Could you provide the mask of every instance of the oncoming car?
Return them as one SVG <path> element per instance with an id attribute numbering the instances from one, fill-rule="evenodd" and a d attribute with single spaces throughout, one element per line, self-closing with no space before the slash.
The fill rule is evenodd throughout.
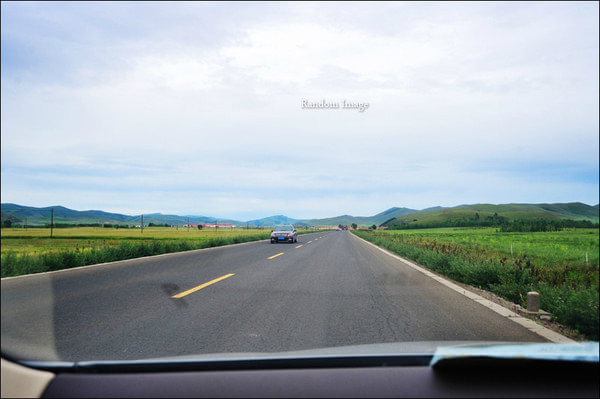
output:
<path id="1" fill-rule="evenodd" d="M 297 242 L 297 232 L 293 225 L 281 225 L 277 226 L 272 230 L 270 238 L 271 243 L 282 242 L 290 242 L 292 243 Z"/>

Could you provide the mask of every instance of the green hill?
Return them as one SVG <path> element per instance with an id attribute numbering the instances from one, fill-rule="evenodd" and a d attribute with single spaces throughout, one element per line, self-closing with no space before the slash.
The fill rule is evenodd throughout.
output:
<path id="1" fill-rule="evenodd" d="M 286 216 L 282 215 L 277 215 L 273 216 L 260 219 L 251 220 L 243 224 L 253 227 L 268 227 L 285 224 L 301 225 L 305 221 L 290 218 Z"/>
<path id="2" fill-rule="evenodd" d="M 578 203 L 536 204 L 504 204 L 500 205 L 488 204 L 463 205 L 458 207 L 428 210 L 398 217 L 384 224 L 389 227 L 411 224 L 426 225 L 431 225 L 461 221 L 480 220 L 497 217 L 503 217 L 509 220 L 522 219 L 522 220 L 541 219 L 557 220 L 561 219 L 586 220 L 595 223 L 599 221 L 598 205 L 592 206 L 577 202 Z"/>
<path id="3" fill-rule="evenodd" d="M 22 223 L 26 221 L 28 225 L 44 225 L 50 223 L 51 215 L 53 209 L 53 215 L 54 223 L 75 223 L 86 224 L 107 222 L 117 224 L 126 224 L 132 221 L 130 216 L 94 210 L 86 211 L 77 211 L 66 208 L 62 206 L 53 206 L 40 208 L 23 206 L 14 204 L 1 204 L 2 216 L 2 220 L 10 217 L 12 221 Z"/>
<path id="4" fill-rule="evenodd" d="M 65 223 L 66 224 L 89 224 L 104 223 L 126 225 L 139 225 L 141 222 L 141 215 L 132 216 L 128 215 L 106 212 L 97 210 L 79 211 L 66 208 L 62 206 L 55 206 L 39 208 L 6 203 L 1 205 L 2 217 L 2 221 L 9 219 L 14 223 L 26 223 L 31 226 L 43 226 L 50 223 L 52 210 L 55 224 Z M 216 218 L 212 217 L 198 216 L 189 216 L 165 215 L 158 213 L 144 215 L 144 225 L 151 223 L 158 224 L 183 225 L 188 223 L 195 224 L 215 222 Z M 225 219 L 217 219 L 221 223 L 226 223 L 241 224 L 242 222 Z"/>
<path id="5" fill-rule="evenodd" d="M 394 207 L 373 216 L 359 216 L 343 215 L 330 218 L 318 219 L 314 219 L 304 222 L 304 224 L 315 226 L 326 226 L 349 225 L 355 223 L 359 226 L 371 226 L 374 224 L 378 226 L 385 222 L 399 217 L 417 212 L 417 210 L 406 208 L 402 208 Z"/>

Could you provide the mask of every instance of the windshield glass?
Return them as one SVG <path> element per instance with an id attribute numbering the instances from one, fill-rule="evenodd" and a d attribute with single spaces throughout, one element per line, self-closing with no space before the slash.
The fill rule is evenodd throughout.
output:
<path id="1" fill-rule="evenodd" d="M 59 361 L 129 360 L 183 356 L 271 353 L 348 348 L 381 343 L 392 353 L 413 342 L 431 349 L 445 342 L 577 342 L 598 340 L 599 191 L 598 112 L 598 2 L 42 2 L 1 2 L 1 51 L 2 353 L 12 359 Z"/>

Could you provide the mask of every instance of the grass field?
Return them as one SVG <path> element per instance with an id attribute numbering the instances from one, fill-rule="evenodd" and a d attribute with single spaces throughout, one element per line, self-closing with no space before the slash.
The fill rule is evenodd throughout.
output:
<path id="1" fill-rule="evenodd" d="M 164 227 L 145 227 L 142 233 L 140 229 L 123 229 L 88 227 L 54 229 L 50 239 L 50 228 L 1 229 L 1 252 L 4 256 L 10 251 L 20 254 L 40 254 L 75 249 L 83 250 L 117 245 L 121 242 L 128 240 L 138 242 L 142 241 L 169 240 L 184 240 L 196 242 L 206 241 L 215 238 L 248 237 L 260 236 L 265 239 L 269 237 L 270 230 L 264 229 L 221 228 L 217 229 L 208 229 Z"/>
<path id="2" fill-rule="evenodd" d="M 599 229 L 573 229 L 556 232 L 510 233 L 499 232 L 492 228 L 440 228 L 432 229 L 395 231 L 391 230 L 365 231 L 355 231 L 359 236 L 457 281 L 493 292 L 513 302 L 526 306 L 527 291 L 536 291 L 540 293 L 541 308 L 553 314 L 554 319 L 598 341 L 599 319 Z"/>
<path id="3" fill-rule="evenodd" d="M 490 257 L 501 259 L 516 259 L 526 257 L 535 262 L 540 266 L 553 268 L 570 265 L 575 266 L 585 265 L 594 266 L 598 270 L 599 262 L 599 229 L 572 229 L 555 232 L 539 232 L 529 233 L 497 232 L 497 228 L 440 228 L 438 229 L 406 230 L 402 231 L 386 230 L 379 231 L 375 234 L 384 234 L 394 238 L 412 242 L 416 244 L 443 245 L 470 251 L 476 251 Z"/>

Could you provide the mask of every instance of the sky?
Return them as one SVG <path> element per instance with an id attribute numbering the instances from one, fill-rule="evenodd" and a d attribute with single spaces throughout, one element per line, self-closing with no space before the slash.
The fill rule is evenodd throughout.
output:
<path id="1" fill-rule="evenodd" d="M 77 210 L 99 210 L 135 215 L 150 213 L 211 216 L 245 221 L 279 214 L 303 220 L 341 215 L 370 216 L 393 207 L 422 208 L 481 203 L 493 204 L 581 202 L 594 206 L 599 200 L 599 2 L 296 2 L 1 2 L 1 202 L 40 207 L 60 205 Z"/>

